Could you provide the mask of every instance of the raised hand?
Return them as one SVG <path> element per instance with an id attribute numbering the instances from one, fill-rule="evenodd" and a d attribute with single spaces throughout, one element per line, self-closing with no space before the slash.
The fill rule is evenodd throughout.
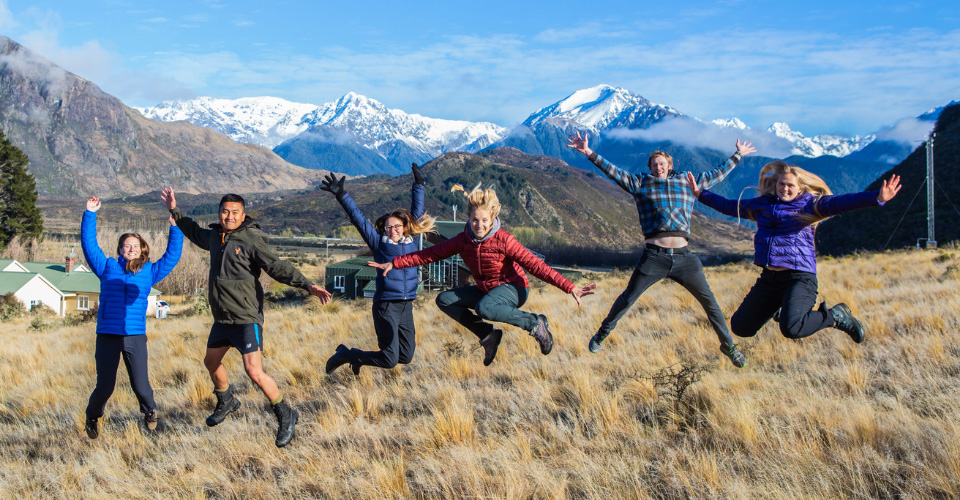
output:
<path id="1" fill-rule="evenodd" d="M 324 288 L 314 284 L 308 288 L 308 292 L 312 295 L 317 296 L 320 300 L 321 304 L 326 304 L 330 301 L 332 294 Z"/>
<path id="2" fill-rule="evenodd" d="M 339 181 L 333 173 L 328 173 L 323 180 L 322 183 L 321 189 L 332 193 L 339 199 L 345 192 L 344 188 L 345 176 L 341 176 Z"/>
<path id="3" fill-rule="evenodd" d="M 579 306 L 581 306 L 581 297 L 588 295 L 594 294 L 596 292 L 592 291 L 598 286 L 594 283 L 592 283 L 581 287 L 575 287 L 570 293 L 574 298 Z"/>
<path id="4" fill-rule="evenodd" d="M 694 173 L 687 171 L 687 179 L 688 185 L 694 197 L 699 198 L 701 191 L 693 174 Z"/>
<path id="5" fill-rule="evenodd" d="M 588 145 L 589 133 L 582 134 L 578 130 L 576 133 L 569 135 L 567 147 L 571 148 L 589 157 L 593 152 Z"/>
<path id="6" fill-rule="evenodd" d="M 879 202 L 886 202 L 893 198 L 903 186 L 899 184 L 900 180 L 900 176 L 893 174 L 889 180 L 884 180 L 883 184 L 880 190 L 878 197 Z"/>
<path id="7" fill-rule="evenodd" d="M 745 156 L 756 151 L 756 149 L 752 145 L 752 143 L 745 141 L 741 143 L 738 137 L 736 144 L 736 152 L 740 154 L 741 157 Z"/>
<path id="8" fill-rule="evenodd" d="M 91 197 L 86 203 L 86 210 L 93 212 L 97 212 L 100 209 L 101 205 L 100 199 L 96 197 Z"/>
<path id="9" fill-rule="evenodd" d="M 416 163 L 412 163 L 412 170 L 416 184 L 425 185 L 425 179 L 423 176 L 421 167 Z"/>
<path id="10" fill-rule="evenodd" d="M 386 277 L 387 273 L 394 268 L 392 262 L 388 262 L 381 264 L 374 261 L 368 261 L 367 264 L 368 266 L 377 268 L 383 271 L 383 276 Z"/>
<path id="11" fill-rule="evenodd" d="M 176 202 L 173 188 L 169 186 L 162 190 L 161 194 L 161 198 L 164 202 L 168 210 L 176 209 Z"/>

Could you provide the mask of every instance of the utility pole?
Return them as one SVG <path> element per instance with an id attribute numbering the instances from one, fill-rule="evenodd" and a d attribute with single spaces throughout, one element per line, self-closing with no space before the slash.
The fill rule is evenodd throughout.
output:
<path id="1" fill-rule="evenodd" d="M 456 222 L 456 213 L 458 209 L 458 207 L 455 203 L 452 207 L 453 213 L 453 221 Z"/>
<path id="2" fill-rule="evenodd" d="M 935 235 L 934 191 L 934 144 L 935 132 L 932 131 L 926 144 L 927 187 L 927 234 L 926 248 L 931 249 L 937 248 L 937 243 Z"/>

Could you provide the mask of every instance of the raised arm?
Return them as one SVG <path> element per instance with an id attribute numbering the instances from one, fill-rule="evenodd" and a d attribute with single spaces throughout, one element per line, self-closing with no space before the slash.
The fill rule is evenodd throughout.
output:
<path id="1" fill-rule="evenodd" d="M 722 164 L 712 170 L 700 174 L 697 178 L 697 182 L 700 189 L 707 189 L 718 183 L 726 177 L 736 166 L 743 157 L 757 150 L 748 142 L 741 143 L 738 137 L 736 144 L 736 152 Z"/>
<path id="2" fill-rule="evenodd" d="M 97 242 L 97 212 L 102 205 L 98 197 L 91 197 L 86 203 L 86 209 L 83 214 L 81 226 L 81 245 L 87 264 L 91 267 L 91 271 L 99 278 L 103 273 L 105 269 L 107 258 Z"/>
<path id="3" fill-rule="evenodd" d="M 161 193 L 161 197 L 174 219 L 176 224 L 182 232 L 185 237 L 199 247 L 205 250 L 209 250 L 210 238 L 212 230 L 202 228 L 191 218 L 185 215 L 181 210 L 177 208 L 174 191 L 171 187 L 167 186 Z"/>
<path id="4" fill-rule="evenodd" d="M 414 184 L 412 187 L 412 191 L 411 212 L 416 219 L 418 219 L 424 215 L 425 211 L 424 205 L 425 187 L 425 178 L 423 177 L 421 168 L 416 163 L 412 163 L 412 170 L 414 177 Z"/>
<path id="5" fill-rule="evenodd" d="M 568 139 L 567 147 L 574 149 L 584 155 L 612 180 L 618 184 L 623 189 L 630 193 L 638 193 L 641 185 L 641 178 L 625 171 L 608 162 L 588 147 L 589 134 L 585 134 L 581 135 L 579 131 L 575 134 L 571 134 Z"/>
<path id="6" fill-rule="evenodd" d="M 417 251 L 405 254 L 394 258 L 392 261 L 380 264 L 374 261 L 368 261 L 367 265 L 381 270 L 384 277 L 385 275 L 395 268 L 399 269 L 408 267 L 425 265 L 434 262 L 447 258 L 458 253 L 462 250 L 465 240 L 465 236 L 461 233 L 454 237 L 433 246 Z"/>
<path id="7" fill-rule="evenodd" d="M 153 275 L 152 279 L 154 284 L 164 279 L 175 267 L 179 261 L 182 252 L 184 235 L 180 229 L 175 225 L 171 225 L 169 230 L 168 239 L 168 243 L 164 254 L 156 263 L 153 267 Z"/>
<path id="8" fill-rule="evenodd" d="M 380 238 L 374 226 L 362 213 L 350 195 L 346 191 L 344 187 L 345 175 L 338 179 L 332 173 L 326 175 L 322 182 L 321 190 L 327 191 L 335 195 L 336 199 L 342 206 L 352 223 L 357 229 L 365 243 L 374 251 L 380 245 Z"/>

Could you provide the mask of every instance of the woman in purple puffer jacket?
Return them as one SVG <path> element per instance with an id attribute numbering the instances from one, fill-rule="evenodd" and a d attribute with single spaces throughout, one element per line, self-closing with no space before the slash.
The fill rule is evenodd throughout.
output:
<path id="1" fill-rule="evenodd" d="M 900 189 L 899 176 L 895 175 L 884 182 L 880 191 L 833 195 L 821 178 L 796 166 L 775 160 L 762 168 L 757 189 L 761 196 L 744 200 L 730 200 L 705 190 L 701 191 L 688 173 L 690 189 L 700 202 L 727 215 L 750 219 L 757 223 L 754 263 L 763 268 L 759 278 L 731 318 L 731 329 L 736 336 L 753 337 L 764 324 L 779 312 L 780 331 L 785 337 L 794 339 L 806 337 L 824 328 L 832 327 L 845 331 L 857 344 L 864 340 L 864 332 L 860 322 L 843 302 L 827 309 L 824 302 L 817 310 L 812 310 L 817 298 L 816 254 L 814 240 L 816 226 L 821 220 L 855 209 L 880 206 L 894 197 Z"/>

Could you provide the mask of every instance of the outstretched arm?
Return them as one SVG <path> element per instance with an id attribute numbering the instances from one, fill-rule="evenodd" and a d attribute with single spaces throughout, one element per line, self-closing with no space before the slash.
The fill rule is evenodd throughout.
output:
<path id="1" fill-rule="evenodd" d="M 83 214 L 81 226 L 81 247 L 87 263 L 91 268 L 92 272 L 99 277 L 103 274 L 106 264 L 107 258 L 97 242 L 97 212 L 102 205 L 98 197 L 91 197 L 86 203 L 86 210 Z"/>
<path id="2" fill-rule="evenodd" d="M 811 208 L 820 216 L 827 217 L 862 208 L 881 206 L 896 196 L 901 188 L 899 175 L 892 175 L 890 179 L 884 180 L 880 191 L 871 191 L 839 195 L 833 195 L 823 196 L 816 200 Z"/>
<path id="3" fill-rule="evenodd" d="M 736 150 L 734 154 L 715 169 L 702 173 L 697 177 L 698 184 L 701 189 L 707 189 L 723 180 L 736 166 L 743 157 L 757 150 L 748 142 L 741 142 L 738 137 L 736 144 Z"/>
<path id="4" fill-rule="evenodd" d="M 182 251 L 184 237 L 182 231 L 175 225 L 171 225 L 169 231 L 167 247 L 164 254 L 156 263 L 153 267 L 153 275 L 152 279 L 154 284 L 165 278 L 175 267 L 179 261 Z"/>
<path id="5" fill-rule="evenodd" d="M 322 304 L 327 304 L 332 294 L 320 286 L 313 283 L 288 261 L 278 258 L 273 252 L 264 238 L 261 238 L 253 247 L 255 257 L 259 265 L 270 277 L 279 282 L 290 286 L 303 289 L 320 299 Z"/>
<path id="6" fill-rule="evenodd" d="M 618 184 L 623 189 L 630 193 L 634 193 L 638 192 L 642 183 L 640 178 L 623 170 L 608 162 L 588 147 L 589 134 L 585 134 L 581 135 L 579 131 L 568 136 L 568 142 L 567 146 L 583 154 L 612 180 Z"/>
<path id="7" fill-rule="evenodd" d="M 424 249 L 406 254 L 396 257 L 390 262 L 381 264 L 374 261 L 368 261 L 366 265 L 377 268 L 383 271 L 382 275 L 385 276 L 390 270 L 423 265 L 442 260 L 460 252 L 463 247 L 464 239 L 463 233 L 440 243 Z"/>
<path id="8" fill-rule="evenodd" d="M 703 204 L 728 216 L 756 220 L 751 209 L 756 199 L 738 200 L 732 200 L 706 190 L 701 190 L 694 176 L 691 172 L 687 172 L 687 182 L 692 194 Z"/>

